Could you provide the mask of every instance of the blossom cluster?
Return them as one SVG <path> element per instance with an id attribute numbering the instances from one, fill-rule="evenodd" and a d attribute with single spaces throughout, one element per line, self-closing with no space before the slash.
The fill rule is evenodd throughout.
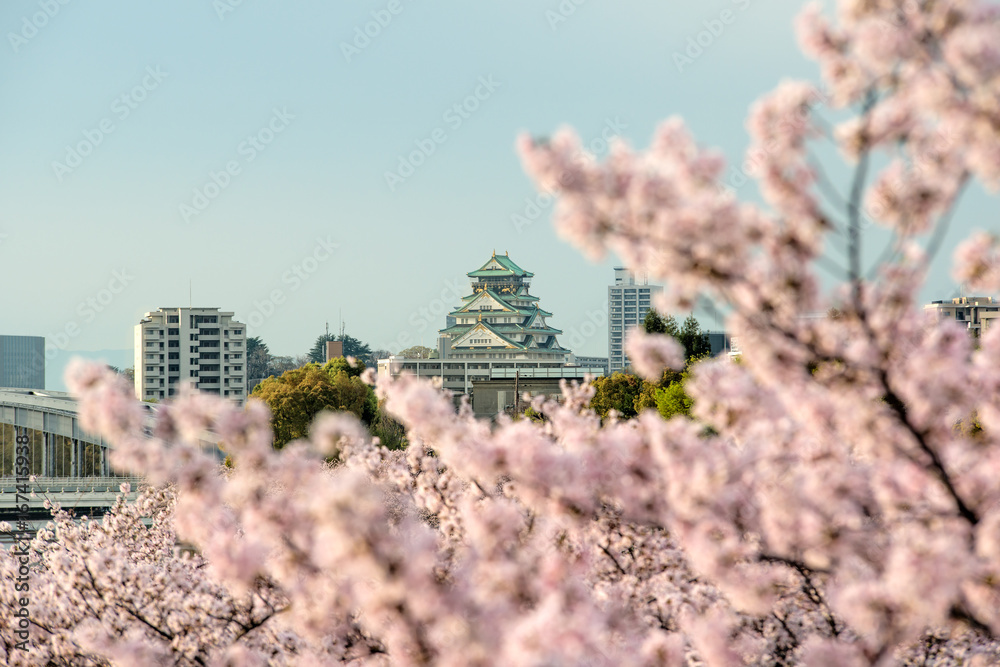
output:
<path id="1" fill-rule="evenodd" d="M 979 665 L 1000 661 L 1000 326 L 974 340 L 954 321 L 928 321 L 915 302 L 930 256 L 916 244 L 922 233 L 943 229 L 967 181 L 1000 186 L 1000 10 L 974 0 L 841 0 L 835 22 L 811 6 L 798 21 L 803 50 L 820 62 L 824 89 L 788 81 L 755 105 L 748 120 L 763 205 L 741 203 L 721 183 L 725 159 L 698 145 L 679 119 L 666 121 L 643 153 L 618 143 L 606 161 L 580 159 L 580 141 L 567 129 L 546 142 L 523 138 L 518 143 L 526 168 L 542 188 L 560 193 L 555 222 L 561 233 L 591 256 L 615 251 L 633 270 L 667 282 L 661 309 L 689 306 L 705 295 L 729 305 L 727 328 L 739 335 L 742 358 L 700 361 L 684 387 L 694 400 L 693 418 L 644 412 L 634 420 L 601 419 L 588 408 L 593 388 L 565 384 L 562 402 L 535 397 L 530 405 L 541 420 L 478 420 L 445 391 L 409 376 L 376 384 L 382 406 L 408 429 L 406 451 L 386 450 L 350 414 L 323 414 L 306 438 L 274 450 L 266 407 L 252 401 L 243 410 L 218 397 L 186 393 L 161 407 L 151 430 L 129 387 L 105 369 L 79 362 L 67 374 L 85 428 L 113 443 L 112 465 L 145 476 L 151 486 L 134 506 L 121 502 L 101 521 L 76 521 L 60 511 L 36 540 L 32 590 L 40 593 L 30 652 L 14 651 L 11 625 L 0 615 L 0 657 L 10 664 L 97 665 L 382 665 Z M 996 242 L 984 234 L 959 247 L 955 274 L 985 287 L 997 286 Z M 860 268 L 864 206 L 894 233 L 894 252 L 869 283 Z M 640 372 L 651 377 L 682 360 L 677 343 L 639 335 L 628 343 Z M 857 167 L 848 192 L 839 195 L 813 157 L 813 142 L 832 140 Z M 830 238 L 847 238 L 850 265 L 843 288 L 824 291 L 815 269 Z M 218 439 L 234 463 L 226 472 L 200 447 L 207 434 Z M 13 561 L 0 557 L 0 606 L 11 608 Z M 822 105 L 857 114 L 831 128 L 820 116 Z"/>

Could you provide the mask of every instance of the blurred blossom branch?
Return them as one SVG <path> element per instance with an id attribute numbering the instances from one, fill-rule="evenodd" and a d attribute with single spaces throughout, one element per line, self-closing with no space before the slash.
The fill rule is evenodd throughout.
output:
<path id="1" fill-rule="evenodd" d="M 102 521 L 76 522 L 60 511 L 32 544 L 33 641 L 26 652 L 17 648 L 12 614 L 0 614 L 0 657 L 9 664 L 366 665 L 779 665 L 998 664 L 1000 651 L 1000 325 L 974 340 L 954 321 L 928 321 L 916 300 L 929 260 L 919 240 L 946 224 L 968 183 L 1000 188 L 1000 8 L 976 1 L 842 0 L 833 19 L 813 4 L 797 20 L 802 49 L 820 64 L 824 94 L 805 82 L 785 82 L 752 106 L 747 124 L 763 205 L 742 202 L 721 182 L 726 166 L 721 154 L 698 144 L 678 117 L 663 122 L 645 152 L 616 141 L 606 160 L 580 159 L 582 146 L 572 130 L 560 130 L 548 142 L 519 138 L 521 159 L 540 189 L 558 194 L 554 225 L 590 257 L 615 252 L 634 271 L 667 283 L 660 311 L 688 309 L 704 297 L 729 308 L 727 329 L 739 336 L 742 360 L 712 359 L 691 365 L 683 387 L 693 400 L 692 414 L 665 419 L 649 410 L 630 420 L 590 410 L 594 387 L 563 384 L 564 400 L 532 399 L 536 420 L 476 421 L 467 405 L 409 375 L 376 384 L 380 405 L 406 426 L 408 449 L 393 452 L 374 442 L 354 416 L 322 414 L 305 438 L 274 449 L 267 408 L 257 402 L 240 409 L 215 396 L 185 394 L 160 408 L 152 435 L 142 435 L 147 414 L 111 370 L 81 363 L 71 368 L 67 383 L 79 398 L 82 427 L 111 441 L 114 467 L 145 476 L 151 485 L 133 506 L 120 501 Z M 847 221 L 849 270 L 836 290 L 822 291 L 814 272 L 833 226 L 819 204 L 838 206 L 831 185 L 811 161 L 809 145 L 830 135 L 856 170 L 839 219 Z M 978 290 L 1000 292 L 1000 239 L 977 232 L 956 250 L 954 277 Z M 679 344 L 646 333 L 629 340 L 638 370 L 651 379 L 685 362 Z M 893 232 L 898 250 L 869 281 L 861 273 L 862 212 Z M 0 556 L 0 605 L 14 610 L 17 560 Z M 224 472 L 197 445 L 206 429 L 220 438 L 234 465 Z M 819 103 L 846 118 L 825 133 L 812 115 Z"/>

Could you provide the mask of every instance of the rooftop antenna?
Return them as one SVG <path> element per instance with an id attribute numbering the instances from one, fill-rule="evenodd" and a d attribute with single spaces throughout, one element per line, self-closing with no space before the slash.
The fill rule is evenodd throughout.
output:
<path id="1" fill-rule="evenodd" d="M 326 338 L 329 339 L 329 324 L 327 320 L 325 330 L 326 334 Z"/>
<path id="2" fill-rule="evenodd" d="M 193 296 L 192 298 L 193 290 L 192 285 L 192 281 L 189 277 L 189 308 L 193 308 Z"/>

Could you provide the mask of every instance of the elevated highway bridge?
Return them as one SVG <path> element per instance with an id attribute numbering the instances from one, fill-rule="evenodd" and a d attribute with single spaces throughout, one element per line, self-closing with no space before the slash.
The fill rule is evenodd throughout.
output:
<path id="1" fill-rule="evenodd" d="M 84 431 L 79 424 L 76 401 L 64 392 L 23 389 L 0 388 L 0 520 L 10 521 L 23 515 L 20 507 L 27 503 L 29 517 L 34 521 L 41 521 L 50 515 L 44 507 L 44 499 L 59 503 L 66 509 L 72 509 L 78 515 L 99 516 L 113 504 L 123 481 L 132 485 L 131 499 L 141 482 L 141 478 L 120 475 L 111 469 L 109 462 L 110 444 L 99 437 Z M 28 482 L 28 494 L 24 494 L 24 483 L 19 484 L 15 472 L 17 436 L 27 437 L 28 468 L 34 479 Z"/>

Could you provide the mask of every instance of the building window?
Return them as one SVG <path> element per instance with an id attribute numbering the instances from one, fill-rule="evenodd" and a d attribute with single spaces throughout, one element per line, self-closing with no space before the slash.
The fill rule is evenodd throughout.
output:
<path id="1" fill-rule="evenodd" d="M 178 347 L 179 349 L 179 341 L 177 340 L 171 340 L 169 341 L 168 342 L 168 347 Z"/>
<path id="2" fill-rule="evenodd" d="M 177 328 L 169 328 L 168 331 L 168 335 L 179 335 L 179 329 Z"/>
<path id="3" fill-rule="evenodd" d="M 167 323 L 170 324 L 175 324 L 179 323 L 179 316 L 177 315 L 168 315 L 167 318 Z"/>
<path id="4" fill-rule="evenodd" d="M 168 354 L 168 359 L 173 360 L 179 360 L 179 353 L 177 352 L 171 352 L 169 353 Z"/>

